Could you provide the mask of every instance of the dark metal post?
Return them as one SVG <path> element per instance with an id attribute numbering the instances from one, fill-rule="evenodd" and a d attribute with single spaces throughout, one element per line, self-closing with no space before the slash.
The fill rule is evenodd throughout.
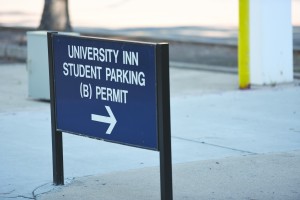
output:
<path id="1" fill-rule="evenodd" d="M 159 119 L 158 124 L 159 140 L 160 162 L 160 168 L 161 190 L 161 200 L 173 200 L 172 174 L 172 169 L 171 146 L 171 133 L 170 110 L 170 99 L 169 76 L 169 44 L 162 44 L 158 44 L 156 49 L 157 67 L 157 77 L 158 89 L 157 87 L 158 95 L 158 113 Z"/>
<path id="2" fill-rule="evenodd" d="M 63 185 L 64 183 L 64 178 L 63 159 L 63 149 L 62 136 L 62 132 L 56 130 L 56 117 L 55 106 L 56 108 L 55 101 L 54 75 L 53 54 L 53 45 L 52 40 L 53 34 L 56 32 L 48 32 L 47 34 L 48 48 L 49 70 L 49 81 L 50 89 L 51 111 L 51 118 L 52 140 L 52 148 L 53 170 L 53 181 L 55 185 Z"/>

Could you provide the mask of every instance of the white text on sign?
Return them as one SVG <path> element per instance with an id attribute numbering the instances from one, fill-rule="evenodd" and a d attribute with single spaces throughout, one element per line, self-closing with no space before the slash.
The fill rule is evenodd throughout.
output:
<path id="1" fill-rule="evenodd" d="M 146 76 L 141 66 L 139 66 L 139 52 L 130 51 L 115 49 L 86 46 L 72 45 L 68 45 L 67 54 L 69 59 L 74 60 L 70 62 L 63 62 L 62 67 L 62 72 L 65 77 L 74 78 L 82 78 L 79 87 L 79 94 L 81 98 L 101 100 L 102 101 L 107 101 L 126 104 L 128 101 L 128 96 L 130 93 L 128 90 L 120 89 L 122 84 L 126 84 L 141 87 L 146 86 Z M 91 85 L 86 79 L 95 79 L 100 81 L 98 85 Z M 113 82 L 120 86 L 120 88 L 113 88 L 105 86 L 109 82 Z M 106 65 L 110 63 L 117 64 L 120 60 L 122 68 L 110 67 Z M 124 67 L 137 66 L 141 67 L 134 70 L 123 68 Z M 92 61 L 85 65 L 81 60 Z M 121 59 L 117 59 L 120 55 Z"/>

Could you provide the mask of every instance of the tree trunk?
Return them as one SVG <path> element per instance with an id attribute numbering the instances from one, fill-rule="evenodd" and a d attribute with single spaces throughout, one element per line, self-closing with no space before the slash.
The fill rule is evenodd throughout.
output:
<path id="1" fill-rule="evenodd" d="M 45 0 L 45 2 L 42 16 L 38 30 L 39 29 L 43 30 L 64 31 L 70 31 L 72 30 L 69 16 L 68 5 L 68 0 Z"/>

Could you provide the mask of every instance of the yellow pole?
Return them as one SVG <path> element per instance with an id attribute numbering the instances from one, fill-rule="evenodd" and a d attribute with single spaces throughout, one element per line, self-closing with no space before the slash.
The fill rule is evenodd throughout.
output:
<path id="1" fill-rule="evenodd" d="M 238 47 L 238 66 L 239 84 L 239 88 L 242 89 L 246 89 L 250 88 L 250 83 L 249 62 L 250 57 L 249 34 L 249 0 L 239 0 L 239 26 Z"/>

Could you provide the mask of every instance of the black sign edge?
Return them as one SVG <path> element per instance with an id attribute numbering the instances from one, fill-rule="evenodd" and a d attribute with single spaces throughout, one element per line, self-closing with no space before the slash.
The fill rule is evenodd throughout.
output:
<path id="1" fill-rule="evenodd" d="M 149 45 L 154 47 L 155 65 L 155 85 L 156 93 L 155 91 L 156 99 L 156 118 L 157 124 L 156 128 L 157 146 L 156 148 L 149 148 L 144 146 L 134 145 L 132 144 L 119 142 L 98 137 L 94 137 L 79 133 L 65 130 L 57 128 L 57 120 L 55 120 L 55 127 L 56 131 L 67 133 L 83 137 L 90 138 L 102 141 L 111 142 L 109 143 L 119 144 L 127 146 L 134 147 L 147 150 L 160 151 L 160 139 L 159 123 L 161 119 L 160 120 L 159 112 L 160 114 L 159 105 L 159 94 L 160 96 L 159 90 L 158 92 L 161 83 L 160 83 L 159 79 L 163 78 L 157 76 L 161 76 L 163 75 L 159 73 L 159 71 L 158 67 L 160 66 L 158 59 L 159 56 L 157 56 L 158 50 L 157 50 L 159 45 L 169 45 L 168 43 L 164 42 L 154 43 L 156 42 L 131 41 L 133 40 L 122 40 L 116 39 L 118 40 L 107 38 L 86 36 L 68 35 L 55 32 L 51 33 L 52 41 L 53 42 L 55 37 L 59 36 L 60 37 L 62 36 L 68 38 L 74 38 L 92 40 L 96 40 L 106 42 L 121 42 L 133 44 Z M 53 78 L 52 83 L 54 87 L 54 106 L 55 111 L 54 113 L 56 119 L 57 117 L 57 111 L 55 93 L 55 78 L 54 74 L 55 74 L 54 60 L 54 56 L 53 57 L 52 63 L 53 67 Z M 53 54 L 54 55 L 54 52 L 52 52 Z M 169 83 L 168 86 L 169 88 Z"/>

